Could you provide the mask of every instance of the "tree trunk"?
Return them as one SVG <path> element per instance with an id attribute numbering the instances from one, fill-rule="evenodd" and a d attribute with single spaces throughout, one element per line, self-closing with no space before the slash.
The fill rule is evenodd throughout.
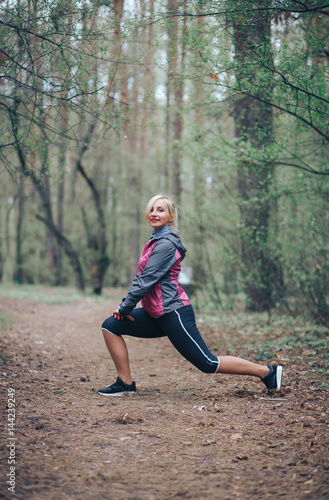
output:
<path id="1" fill-rule="evenodd" d="M 63 233 L 64 206 L 65 182 L 65 164 L 66 158 L 67 142 L 63 136 L 60 146 L 59 161 L 58 195 L 57 204 L 57 227 L 59 232 Z M 58 286 L 62 284 L 61 273 L 62 275 L 62 249 L 61 244 L 57 241 L 56 254 L 56 260 L 55 277 L 54 285 Z M 68 120 L 68 106 L 66 102 L 60 106 L 61 120 L 61 131 L 64 137 L 67 128 Z M 67 91 L 65 96 L 67 98 Z"/>
<path id="2" fill-rule="evenodd" d="M 129 244 L 130 248 L 130 273 L 129 277 L 132 282 L 137 272 L 140 253 L 139 241 L 140 233 L 140 209 L 139 205 L 141 186 L 141 167 L 143 159 L 141 146 L 145 132 L 142 125 L 140 129 L 139 140 L 140 147 L 138 150 L 137 122 L 138 118 L 137 112 L 138 108 L 139 76 L 139 66 L 134 65 L 132 96 L 133 110 L 132 116 L 127 114 L 124 122 L 127 136 L 128 129 L 133 130 L 130 132 L 129 149 L 131 159 L 129 171 L 129 180 L 128 187 L 129 191 L 130 219 Z M 124 79 L 126 98 L 128 102 L 128 89 L 126 85 L 126 80 Z M 133 49 L 134 57 L 137 58 L 136 49 L 136 42 Z M 135 36 L 138 38 L 138 31 Z"/>
<path id="3" fill-rule="evenodd" d="M 24 175 L 20 173 L 19 180 L 17 198 L 17 203 L 18 207 L 17 211 L 16 232 L 16 260 L 14 276 L 14 280 L 19 284 L 23 284 L 24 280 L 23 264 L 22 247 L 22 228 L 24 213 Z"/>
<path id="4" fill-rule="evenodd" d="M 44 179 L 46 164 L 46 156 L 44 159 L 44 164 L 41 169 L 41 174 L 39 179 L 36 174 L 36 173 L 29 168 L 23 151 L 21 148 L 18 135 L 19 131 L 19 122 L 17 113 L 18 101 L 15 101 L 15 106 L 11 111 L 11 118 L 13 125 L 13 132 L 16 143 L 15 147 L 20 164 L 21 173 L 26 177 L 31 179 L 35 186 L 39 194 L 42 203 L 42 207 L 45 217 L 36 214 L 37 218 L 46 224 L 46 225 L 55 237 L 61 244 L 74 270 L 78 289 L 83 290 L 85 289 L 83 273 L 78 254 L 73 248 L 69 240 L 62 234 L 58 230 L 53 219 L 49 194 L 49 190 L 47 188 L 47 184 L 43 183 Z"/>
<path id="5" fill-rule="evenodd" d="M 89 243 L 88 245 L 94 254 L 93 263 L 90 272 L 93 292 L 98 295 L 102 294 L 103 283 L 106 271 L 110 263 L 110 260 L 107 254 L 106 223 L 105 217 L 102 206 L 100 193 L 92 179 L 87 174 L 81 162 L 82 154 L 77 163 L 77 171 L 81 173 L 82 176 L 91 190 L 98 217 L 98 221 L 97 236 L 95 232 L 87 231 L 87 235 Z"/>
<path id="6" fill-rule="evenodd" d="M 11 255 L 10 234 L 10 221 L 11 213 L 13 209 L 14 203 L 14 199 L 13 202 L 13 206 L 11 203 L 9 206 L 6 211 L 5 218 L 5 233 L 4 237 L 5 245 L 5 258 L 3 263 L 3 267 L 5 266 L 6 258 Z"/>
<path id="7" fill-rule="evenodd" d="M 195 214 L 197 223 L 195 233 L 193 240 L 194 244 L 193 273 L 193 279 L 197 288 L 203 288 L 207 280 L 207 276 L 205 262 L 206 261 L 204 253 L 205 248 L 204 243 L 206 229 L 203 223 L 202 216 L 205 199 L 205 194 L 206 182 L 203 170 L 204 164 L 203 138 L 204 128 L 204 119 L 203 108 L 197 105 L 196 112 L 196 119 L 197 129 L 195 130 L 194 145 L 195 150 L 193 155 L 194 195 Z M 195 99 L 198 104 L 202 103 L 204 99 L 204 87 L 201 79 L 195 87 Z M 204 30 L 204 17 L 200 16 L 198 19 L 198 33 L 197 38 L 201 53 L 202 51 L 202 41 Z M 201 68 L 202 64 L 202 57 L 199 56 L 198 61 Z M 198 10 L 198 14 L 202 14 L 201 6 Z"/>
<path id="8" fill-rule="evenodd" d="M 170 119 L 171 118 L 170 109 L 171 88 L 170 85 L 170 74 L 168 70 L 168 75 L 166 85 L 166 127 L 165 142 L 164 167 L 163 171 L 164 173 L 165 185 L 165 189 L 168 193 L 170 189 L 169 180 L 169 168 L 170 156 L 169 151 L 171 150 Z M 169 46 L 168 48 L 168 60 L 169 58 Z"/>
<path id="9" fill-rule="evenodd" d="M 64 202 L 64 187 L 65 175 L 64 168 L 60 175 L 58 182 L 58 192 L 57 207 L 58 211 L 57 216 L 57 227 L 59 232 L 62 233 L 63 231 L 63 224 Z M 62 271 L 62 248 L 59 242 L 57 240 L 56 251 L 56 263 L 54 279 L 54 285 L 59 287 L 62 283 L 61 277 Z"/>
<path id="10" fill-rule="evenodd" d="M 92 175 L 89 174 L 83 165 L 83 158 L 92 143 L 92 139 L 96 131 L 100 111 L 96 111 L 92 121 L 85 115 L 85 121 L 81 126 L 78 156 L 74 168 L 74 177 L 72 187 L 74 187 L 77 173 L 81 174 L 91 193 L 97 216 L 97 222 L 94 227 L 90 226 L 87 220 L 87 215 L 82 208 L 83 218 L 86 230 L 87 240 L 87 244 L 91 257 L 89 260 L 89 269 L 93 291 L 95 294 L 100 295 L 102 291 L 105 274 L 110 263 L 110 259 L 107 254 L 106 222 L 102 204 L 102 190 L 97 187 Z M 89 26 L 87 17 L 83 26 L 83 31 L 94 32 L 96 28 L 95 24 L 97 15 L 96 11 L 93 11 Z M 85 103 L 89 102 L 90 107 L 98 108 L 96 97 L 91 101 L 92 97 L 88 96 L 84 96 L 81 101 Z M 90 74 L 97 75 L 98 73 L 96 60 L 92 60 L 88 67 Z M 88 88 L 88 72 L 85 73 L 84 85 Z M 66 119 L 62 121 L 62 127 L 67 126 L 68 120 L 66 115 Z M 90 53 L 93 53 L 94 47 L 91 45 L 87 47 Z M 111 93 L 110 78 L 109 83 L 108 92 Z M 118 1 L 114 1 L 116 6 Z M 122 0 L 119 3 L 123 4 Z M 108 106 L 109 102 L 105 105 Z"/>
<path id="11" fill-rule="evenodd" d="M 247 295 L 247 308 L 251 311 L 258 311 L 269 310 L 274 306 L 273 292 L 281 278 L 281 272 L 271 253 L 269 242 L 269 221 L 270 217 L 269 190 L 273 178 L 274 166 L 269 154 L 273 138 L 273 116 L 271 107 L 244 94 L 240 94 L 234 101 L 235 135 L 242 147 L 238 162 L 238 188 L 240 196 L 241 240 L 241 247 L 245 288 Z M 254 2 L 250 3 L 251 10 L 244 17 L 240 12 L 234 19 L 235 58 L 237 63 L 236 78 L 241 89 L 247 93 L 249 88 L 254 88 L 258 83 L 264 90 L 264 80 L 269 76 L 258 66 L 257 75 L 252 70 L 254 57 L 271 58 L 270 46 L 271 40 L 270 21 L 266 14 L 267 0 L 262 0 L 256 4 L 261 10 L 254 9 Z M 268 82 L 266 96 L 270 102 L 272 89 Z"/>
<path id="12" fill-rule="evenodd" d="M 69 240 L 62 234 L 58 230 L 52 219 L 49 216 L 49 211 L 48 214 L 48 218 L 44 218 L 37 213 L 36 218 L 44 223 L 51 231 L 57 240 L 63 248 L 74 270 L 76 278 L 76 285 L 79 290 L 84 291 L 85 285 L 83 273 L 82 268 L 78 254 L 73 248 Z"/>
<path id="13" fill-rule="evenodd" d="M 62 134 L 62 139 L 59 146 L 60 148 L 58 159 L 58 173 L 57 218 L 57 227 L 59 232 L 63 234 L 64 205 L 65 181 L 65 164 L 66 158 L 67 142 L 64 136 L 66 132 L 68 120 L 68 104 L 64 101 L 59 108 L 60 114 L 60 127 Z M 58 240 L 57 241 L 55 252 L 56 252 L 56 263 L 54 275 L 54 285 L 58 286 L 62 284 L 62 247 Z M 67 90 L 64 94 L 65 99 L 67 96 Z M 66 77 L 64 83 L 66 82 Z"/>
<path id="14" fill-rule="evenodd" d="M 57 209 L 57 226 L 59 233 L 63 233 L 64 207 L 65 181 L 65 168 L 67 145 L 67 141 L 65 137 L 67 130 L 69 111 L 67 102 L 68 94 L 68 83 L 70 76 L 69 64 L 71 60 L 67 60 L 66 63 L 61 93 L 62 100 L 59 109 L 60 128 L 62 136 L 59 155 L 59 169 Z M 62 245 L 57 241 L 56 256 L 55 280 L 54 285 L 58 286 L 62 284 Z M 65 21 L 65 26 L 67 37 L 70 38 L 72 31 L 72 17 L 71 0 L 64 0 L 62 4 L 64 11 L 69 13 Z M 58 81 L 61 82 L 61 75 L 59 75 Z"/>
<path id="15" fill-rule="evenodd" d="M 53 235 L 48 226 L 45 227 L 46 234 L 46 238 L 47 258 L 48 264 L 49 274 L 52 278 L 51 284 L 53 284 L 54 271 L 56 267 L 56 255 Z M 46 175 L 42 177 L 43 189 L 46 197 L 50 200 L 51 199 L 51 195 L 49 181 L 49 177 Z M 36 187 L 34 183 L 32 183 L 35 192 Z M 34 167 L 33 170 L 34 172 Z"/>
<path id="16" fill-rule="evenodd" d="M 178 204 L 180 203 L 181 189 L 181 142 L 183 126 L 182 112 L 183 96 L 183 77 L 179 78 L 178 70 L 179 66 L 178 59 L 179 55 L 178 46 L 178 16 L 174 16 L 171 25 L 171 48 L 171 73 L 174 89 L 174 107 L 173 130 L 174 139 L 173 140 L 173 175 L 172 180 L 173 186 L 172 190 Z M 172 14 L 178 13 L 178 0 L 170 0 L 170 6 Z M 181 49 L 181 62 L 180 66 L 183 67 L 184 63 L 185 48 L 182 44 Z M 186 18 L 184 16 L 184 24 Z"/>
<path id="17" fill-rule="evenodd" d="M 36 214 L 36 218 L 43 222 L 48 228 L 56 239 L 58 243 L 62 246 L 73 268 L 76 278 L 76 284 L 78 289 L 84 291 L 85 286 L 82 268 L 78 254 L 73 248 L 73 247 L 69 240 L 59 231 L 54 222 L 49 198 L 48 197 L 41 182 L 36 181 L 36 187 L 39 193 L 42 203 L 45 217 Z"/>
<path id="18" fill-rule="evenodd" d="M 5 229 L 3 229 L 5 225 L 4 223 L 3 225 L 3 219 L 4 217 L 2 213 L 2 207 L 0 207 L 1 208 L 0 213 L 0 217 L 1 227 L 3 232 L 1 233 L 0 234 L 0 282 L 1 282 L 3 278 L 4 264 L 4 253 L 3 249 L 5 238 Z"/>
<path id="19" fill-rule="evenodd" d="M 150 121 L 149 117 L 151 112 L 154 113 L 154 88 L 152 88 L 152 75 L 150 67 L 151 67 L 152 57 L 154 60 L 154 51 L 152 43 L 153 39 L 153 23 L 149 22 L 147 37 L 144 40 L 147 48 L 143 66 L 143 81 L 142 85 L 143 91 L 143 101 L 141 123 L 141 129 L 139 147 L 139 151 L 142 157 L 152 144 L 150 143 L 151 135 L 149 129 L 149 123 Z M 141 2 L 141 18 L 145 18 L 147 8 L 143 0 Z M 149 0 L 149 12 L 152 18 L 154 11 L 154 0 Z M 150 120 L 155 124 L 155 120 L 154 118 Z"/>
<path id="20" fill-rule="evenodd" d="M 328 63 L 328 59 L 329 55 L 328 50 L 328 40 L 329 22 L 328 17 L 320 13 L 315 13 L 313 18 L 311 22 L 311 26 L 307 25 L 307 29 L 309 32 L 309 48 L 311 52 L 313 65 L 316 67 L 318 67 L 324 71 Z"/>
<path id="21" fill-rule="evenodd" d="M 95 294 L 100 295 L 102 291 L 104 277 L 107 269 L 110 263 L 110 260 L 107 254 L 106 221 L 102 205 L 101 194 L 95 183 L 87 173 L 82 164 L 83 156 L 87 150 L 97 122 L 97 117 L 90 124 L 85 136 L 82 141 L 82 144 L 76 164 L 76 169 L 82 176 L 91 191 L 96 211 L 98 223 L 97 232 L 95 230 L 87 236 L 89 243 L 89 247 L 94 254 L 93 262 L 90 271 L 93 290 Z"/>
<path id="22" fill-rule="evenodd" d="M 122 106 L 124 134 L 124 142 L 126 146 L 126 150 L 130 153 L 131 159 L 128 174 L 129 181 L 126 188 L 129 190 L 130 221 L 129 240 L 130 254 L 129 277 L 131 281 L 135 276 L 137 271 L 138 261 L 140 253 L 139 244 L 140 215 L 139 210 L 139 198 L 141 179 L 140 160 L 134 161 L 137 154 L 136 125 L 137 113 L 138 70 L 135 66 L 133 89 L 132 92 L 135 99 L 135 106 L 132 117 L 131 112 L 127 82 L 126 65 L 122 64 L 120 72 L 120 90 Z M 123 1 L 116 0 L 115 8 L 117 23 L 117 43 L 122 46 L 121 33 L 121 24 L 123 5 Z M 135 36 L 138 40 L 138 29 Z"/>

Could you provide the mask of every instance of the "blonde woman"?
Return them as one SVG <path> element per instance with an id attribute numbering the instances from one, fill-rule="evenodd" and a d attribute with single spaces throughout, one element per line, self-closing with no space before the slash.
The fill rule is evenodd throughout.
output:
<path id="1" fill-rule="evenodd" d="M 98 390 L 99 394 L 106 396 L 120 396 L 126 393 L 136 393 L 136 386 L 131 376 L 127 347 L 122 335 L 144 338 L 157 338 L 167 336 L 178 352 L 201 371 L 207 373 L 219 373 L 255 376 L 261 379 L 269 390 L 280 389 L 282 376 L 282 366 L 271 365 L 263 366 L 235 356 L 216 356 L 210 352 L 197 328 L 193 309 L 188 297 L 178 281 L 178 276 L 181 268 L 180 263 L 184 259 L 186 251 L 178 235 L 178 216 L 175 202 L 166 195 L 160 194 L 153 197 L 149 202 L 146 209 L 145 218 L 152 228 L 152 237 L 145 245 L 138 264 L 138 272 L 129 289 L 126 297 L 109 318 L 104 321 L 102 329 L 105 342 L 116 368 L 118 376 L 116 382 L 109 386 Z M 142 307 L 135 309 L 136 304 L 141 300 Z"/>

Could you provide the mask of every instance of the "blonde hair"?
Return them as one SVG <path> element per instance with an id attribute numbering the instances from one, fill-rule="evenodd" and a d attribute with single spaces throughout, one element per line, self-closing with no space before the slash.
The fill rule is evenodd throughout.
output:
<path id="1" fill-rule="evenodd" d="M 166 202 L 168 209 L 169 213 L 173 220 L 170 224 L 173 232 L 178 233 L 178 214 L 176 205 L 174 201 L 168 196 L 164 194 L 160 194 L 153 196 L 149 201 L 146 208 L 145 217 L 146 221 L 148 221 L 148 218 L 150 213 L 153 206 L 156 201 L 162 199 Z"/>

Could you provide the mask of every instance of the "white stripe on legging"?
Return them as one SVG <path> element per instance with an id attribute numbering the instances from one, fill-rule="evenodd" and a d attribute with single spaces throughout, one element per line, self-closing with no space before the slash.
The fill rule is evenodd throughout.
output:
<path id="1" fill-rule="evenodd" d="M 104 328 L 101 329 L 104 330 L 111 334 L 115 336 L 119 336 L 121 335 L 117 335 L 108 330 Z"/>
<path id="2" fill-rule="evenodd" d="M 176 313 L 179 319 L 181 325 L 183 329 L 188 336 L 195 344 L 202 353 L 211 364 L 216 363 L 216 361 L 212 360 L 206 355 L 198 344 L 188 332 L 184 326 L 181 319 L 180 314 L 179 314 L 176 309 L 174 312 Z M 217 357 L 218 361 L 217 371 L 220 365 L 220 361 L 219 357 Z"/>

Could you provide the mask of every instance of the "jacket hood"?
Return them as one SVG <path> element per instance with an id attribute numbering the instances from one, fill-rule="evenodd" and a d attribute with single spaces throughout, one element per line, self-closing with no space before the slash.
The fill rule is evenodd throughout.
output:
<path id="1" fill-rule="evenodd" d="M 170 232 L 165 234 L 157 236 L 153 236 L 150 241 L 150 242 L 155 240 L 158 239 L 163 239 L 161 238 L 169 239 L 175 246 L 179 251 L 181 255 L 183 260 L 187 251 L 187 250 L 182 243 L 179 237 L 176 233 Z"/>

